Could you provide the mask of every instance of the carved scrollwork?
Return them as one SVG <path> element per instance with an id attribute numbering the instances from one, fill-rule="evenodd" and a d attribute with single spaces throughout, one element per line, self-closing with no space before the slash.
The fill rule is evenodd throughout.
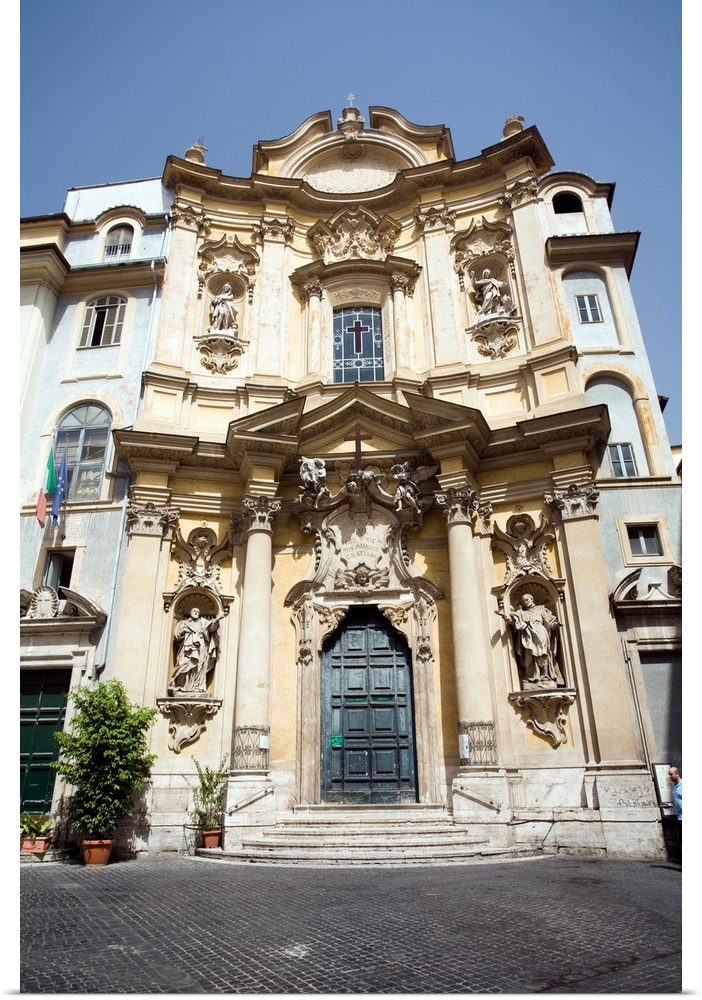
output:
<path id="1" fill-rule="evenodd" d="M 308 231 L 308 239 L 326 263 L 352 259 L 381 260 L 393 252 L 395 243 L 402 230 L 401 225 L 389 216 L 380 217 L 370 210 L 359 206 L 352 208 L 346 208 L 337 213 L 327 222 L 318 222 Z"/>
<path id="2" fill-rule="evenodd" d="M 566 730 L 567 716 L 566 709 L 575 701 L 576 693 L 573 689 L 538 693 L 516 692 L 509 694 L 509 700 L 526 714 L 526 725 L 539 735 L 544 737 L 552 747 L 556 748 L 567 741 Z"/>
<path id="3" fill-rule="evenodd" d="M 248 295 L 248 302 L 252 301 L 257 269 L 260 262 L 259 254 L 252 248 L 243 246 L 236 236 L 232 238 L 223 237 L 217 241 L 206 242 L 198 251 L 200 262 L 198 268 L 198 298 L 201 298 L 206 285 L 212 292 L 219 292 L 223 282 L 229 282 L 237 295 L 246 290 Z"/>
<path id="4" fill-rule="evenodd" d="M 481 323 L 476 327 L 469 327 L 466 332 L 470 335 L 475 344 L 479 353 L 494 360 L 504 357 L 518 345 L 518 333 L 512 320 L 496 318 Z"/>
<path id="5" fill-rule="evenodd" d="M 157 705 L 162 714 L 168 719 L 169 727 L 169 736 L 168 747 L 176 754 L 180 753 L 184 746 L 189 745 L 197 740 L 206 727 L 207 720 L 213 717 L 221 706 L 223 700 L 193 694 L 183 698 L 167 698 L 157 699 Z"/>
<path id="6" fill-rule="evenodd" d="M 244 353 L 249 342 L 239 339 L 235 335 L 224 332 L 218 333 L 207 333 L 194 338 L 201 355 L 201 364 L 207 369 L 217 374 L 225 374 L 234 369 L 238 366 L 240 356 Z"/>
<path id="7" fill-rule="evenodd" d="M 532 573 L 551 579 L 555 578 L 547 562 L 547 549 L 551 547 L 556 536 L 542 514 L 538 529 L 532 517 L 525 513 L 517 513 L 508 519 L 505 533 L 495 524 L 491 543 L 493 550 L 501 551 L 505 555 L 506 569 L 502 587 L 508 587 L 517 577 Z"/>

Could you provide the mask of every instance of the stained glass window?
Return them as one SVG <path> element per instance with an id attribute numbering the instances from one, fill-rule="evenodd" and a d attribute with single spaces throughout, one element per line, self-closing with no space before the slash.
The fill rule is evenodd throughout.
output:
<path id="1" fill-rule="evenodd" d="M 368 307 L 352 307 L 334 311 L 333 328 L 333 382 L 382 381 L 384 376 L 382 324 L 381 309 Z"/>

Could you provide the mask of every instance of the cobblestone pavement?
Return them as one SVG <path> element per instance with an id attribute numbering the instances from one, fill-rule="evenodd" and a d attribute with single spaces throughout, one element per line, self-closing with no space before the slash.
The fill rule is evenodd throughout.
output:
<path id="1" fill-rule="evenodd" d="M 21 865 L 21 993 L 252 993 L 507 993 L 682 993 L 681 944 L 681 866 L 673 864 L 558 857 L 456 866 L 308 868 L 234 864 L 193 857 L 155 857 L 94 868 L 62 863 Z"/>

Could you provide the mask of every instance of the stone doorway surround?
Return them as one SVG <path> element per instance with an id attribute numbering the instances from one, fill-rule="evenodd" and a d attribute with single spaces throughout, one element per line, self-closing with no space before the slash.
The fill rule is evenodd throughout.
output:
<path id="1" fill-rule="evenodd" d="M 421 526 L 425 498 L 420 493 L 417 474 L 406 462 L 393 466 L 394 492 L 385 492 L 382 474 L 359 470 L 349 475 L 340 491 L 333 497 L 326 485 L 326 471 L 323 460 L 301 459 L 303 486 L 292 511 L 300 517 L 303 532 L 315 534 L 315 558 L 311 577 L 296 584 L 285 597 L 297 632 L 298 708 L 297 796 L 301 804 L 317 805 L 321 800 L 321 679 L 323 643 L 345 617 L 351 607 L 375 606 L 407 640 L 412 660 L 418 796 L 420 803 L 439 804 L 443 802 L 439 772 L 433 666 L 435 603 L 444 595 L 431 581 L 411 574 L 403 549 L 408 528 Z"/>

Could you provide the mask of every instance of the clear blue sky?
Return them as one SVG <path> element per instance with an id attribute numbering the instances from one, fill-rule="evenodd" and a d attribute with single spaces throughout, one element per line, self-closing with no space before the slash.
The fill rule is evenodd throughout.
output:
<path id="1" fill-rule="evenodd" d="M 681 443 L 681 3 L 677 0 L 283 0 L 117 0 L 22 0 L 20 8 L 21 50 L 21 215 L 61 212 L 67 188 L 161 175 L 167 155 L 181 155 L 197 137 L 205 141 L 208 164 L 229 175 L 248 176 L 254 143 L 287 135 L 311 114 L 329 109 L 336 119 L 350 90 L 364 115 L 371 105 L 390 106 L 416 124 L 449 126 L 458 159 L 470 158 L 500 139 L 505 118 L 518 113 L 541 132 L 559 170 L 575 170 L 616 185 L 612 213 L 616 229 L 642 231 L 631 283 L 659 394 L 670 397 L 665 416 L 671 443 Z"/>

